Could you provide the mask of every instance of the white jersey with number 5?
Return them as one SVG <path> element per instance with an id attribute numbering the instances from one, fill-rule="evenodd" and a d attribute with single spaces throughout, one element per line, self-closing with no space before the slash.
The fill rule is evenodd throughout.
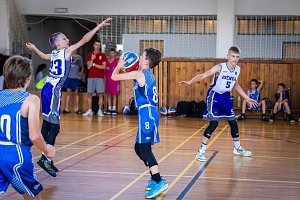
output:
<path id="1" fill-rule="evenodd" d="M 222 94 L 226 92 L 230 92 L 233 88 L 237 80 L 240 73 L 240 68 L 237 64 L 235 67 L 231 72 L 226 63 L 221 63 L 220 66 L 221 67 L 220 72 L 219 74 L 215 74 L 211 85 L 212 90 L 220 94 Z"/>

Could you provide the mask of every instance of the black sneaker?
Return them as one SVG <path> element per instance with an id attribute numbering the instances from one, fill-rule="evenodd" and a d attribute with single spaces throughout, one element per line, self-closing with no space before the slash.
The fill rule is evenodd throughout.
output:
<path id="1" fill-rule="evenodd" d="M 59 170 L 54 164 L 53 160 L 51 160 L 51 165 L 54 171 L 56 172 L 60 171 Z"/>
<path id="2" fill-rule="evenodd" d="M 237 119 L 238 120 L 242 120 L 246 119 L 246 118 L 245 114 L 241 114 Z"/>
<path id="3" fill-rule="evenodd" d="M 111 113 L 111 115 L 117 115 L 117 112 L 114 110 L 112 110 Z"/>
<path id="4" fill-rule="evenodd" d="M 269 123 L 270 119 L 266 116 L 262 116 L 261 120 L 264 121 L 268 121 Z"/>
<path id="5" fill-rule="evenodd" d="M 295 124 L 295 121 L 293 117 L 291 117 L 290 116 L 289 121 L 291 124 Z"/>
<path id="6" fill-rule="evenodd" d="M 51 161 L 49 161 L 43 154 L 40 159 L 37 162 L 37 164 L 49 174 L 54 177 L 58 176 L 56 174 L 56 173 L 52 167 Z"/>

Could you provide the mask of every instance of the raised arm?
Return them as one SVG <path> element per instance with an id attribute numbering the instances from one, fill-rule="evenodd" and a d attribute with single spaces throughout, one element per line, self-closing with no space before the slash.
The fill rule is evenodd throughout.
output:
<path id="1" fill-rule="evenodd" d="M 259 85 L 257 89 L 260 93 L 262 86 L 263 88 L 264 81 L 262 80 L 259 81 Z"/>
<path id="2" fill-rule="evenodd" d="M 43 59 L 45 60 L 49 60 L 51 59 L 51 55 L 50 54 L 46 54 L 41 51 L 33 44 L 29 42 L 25 44 L 27 45 L 26 46 L 29 50 L 33 51 L 39 56 Z"/>
<path id="3" fill-rule="evenodd" d="M 180 81 L 179 84 L 180 86 L 185 85 L 190 85 L 196 82 L 198 82 L 216 73 L 220 73 L 220 69 L 221 69 L 220 65 L 216 65 L 211 69 L 207 71 L 202 74 L 199 74 L 190 80 L 188 81 Z"/>
<path id="4" fill-rule="evenodd" d="M 75 44 L 70 46 L 70 47 L 66 49 L 66 57 L 67 59 L 70 58 L 71 52 L 79 48 L 90 40 L 96 33 L 99 29 L 106 26 L 110 24 L 109 22 L 113 18 L 109 17 L 99 24 L 92 30 L 85 34 L 81 40 Z"/>

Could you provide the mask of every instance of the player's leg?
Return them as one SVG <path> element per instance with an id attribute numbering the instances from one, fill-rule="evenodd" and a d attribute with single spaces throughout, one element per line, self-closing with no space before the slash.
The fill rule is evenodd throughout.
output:
<path id="1" fill-rule="evenodd" d="M 231 128 L 231 134 L 233 139 L 234 147 L 233 153 L 236 155 L 242 155 L 246 157 L 248 157 L 252 156 L 252 152 L 243 148 L 240 143 L 239 135 L 239 131 L 237 121 L 235 120 L 229 120 L 228 122 Z"/>
<path id="2" fill-rule="evenodd" d="M 95 92 L 96 88 L 95 78 L 88 78 L 87 85 L 88 101 L 88 106 L 89 106 L 88 110 L 84 113 L 82 114 L 85 116 L 91 116 L 93 115 L 92 106 L 92 94 Z"/>
<path id="3" fill-rule="evenodd" d="M 82 113 L 79 108 L 79 90 L 75 90 L 74 92 L 75 96 L 75 110 L 76 114 L 82 114 Z"/>
<path id="4" fill-rule="evenodd" d="M 291 113 L 291 110 L 288 102 L 284 102 L 284 104 L 283 105 L 286 111 L 288 118 L 289 122 L 292 124 L 296 123 L 295 122 L 295 121 Z"/>
<path id="5" fill-rule="evenodd" d="M 275 120 L 277 113 L 278 109 L 281 104 L 277 102 L 275 102 L 273 110 L 273 113 L 270 119 L 270 122 L 273 122 Z"/>
<path id="6" fill-rule="evenodd" d="M 242 110 L 241 114 L 238 118 L 238 120 L 242 120 L 246 119 L 245 113 L 247 104 L 246 100 L 243 100 L 242 106 Z"/>
<path id="7" fill-rule="evenodd" d="M 69 105 L 70 103 L 70 98 L 71 92 L 72 90 L 68 88 L 66 94 L 66 105 L 64 110 L 63 113 L 70 113 Z"/>
<path id="8" fill-rule="evenodd" d="M 107 114 L 111 115 L 112 113 L 112 98 L 111 100 L 112 96 L 110 93 L 107 93 L 106 92 L 108 105 Z"/>
<path id="9" fill-rule="evenodd" d="M 99 117 L 103 117 L 104 115 L 102 111 L 103 106 L 103 102 L 104 86 L 104 80 L 101 78 L 97 78 L 96 81 L 96 91 L 99 97 L 98 106 L 99 104 L 99 109 L 97 114 Z"/>
<path id="10" fill-rule="evenodd" d="M 112 115 L 116 115 L 117 114 L 116 109 L 117 98 L 119 93 L 119 89 L 120 85 L 119 84 L 115 84 L 113 85 L 112 86 Z"/>
<path id="11" fill-rule="evenodd" d="M 262 111 L 262 115 L 261 119 L 264 121 L 269 121 L 269 119 L 266 115 L 266 104 L 265 100 L 261 100 L 263 101 L 260 101 L 258 106 L 261 107 Z"/>

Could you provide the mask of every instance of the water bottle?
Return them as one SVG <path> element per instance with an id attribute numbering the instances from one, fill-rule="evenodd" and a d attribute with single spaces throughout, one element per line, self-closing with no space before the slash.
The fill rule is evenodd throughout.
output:
<path id="1" fill-rule="evenodd" d="M 241 97 L 239 95 L 237 100 L 238 102 L 237 103 L 237 107 L 240 108 L 241 108 Z"/>

